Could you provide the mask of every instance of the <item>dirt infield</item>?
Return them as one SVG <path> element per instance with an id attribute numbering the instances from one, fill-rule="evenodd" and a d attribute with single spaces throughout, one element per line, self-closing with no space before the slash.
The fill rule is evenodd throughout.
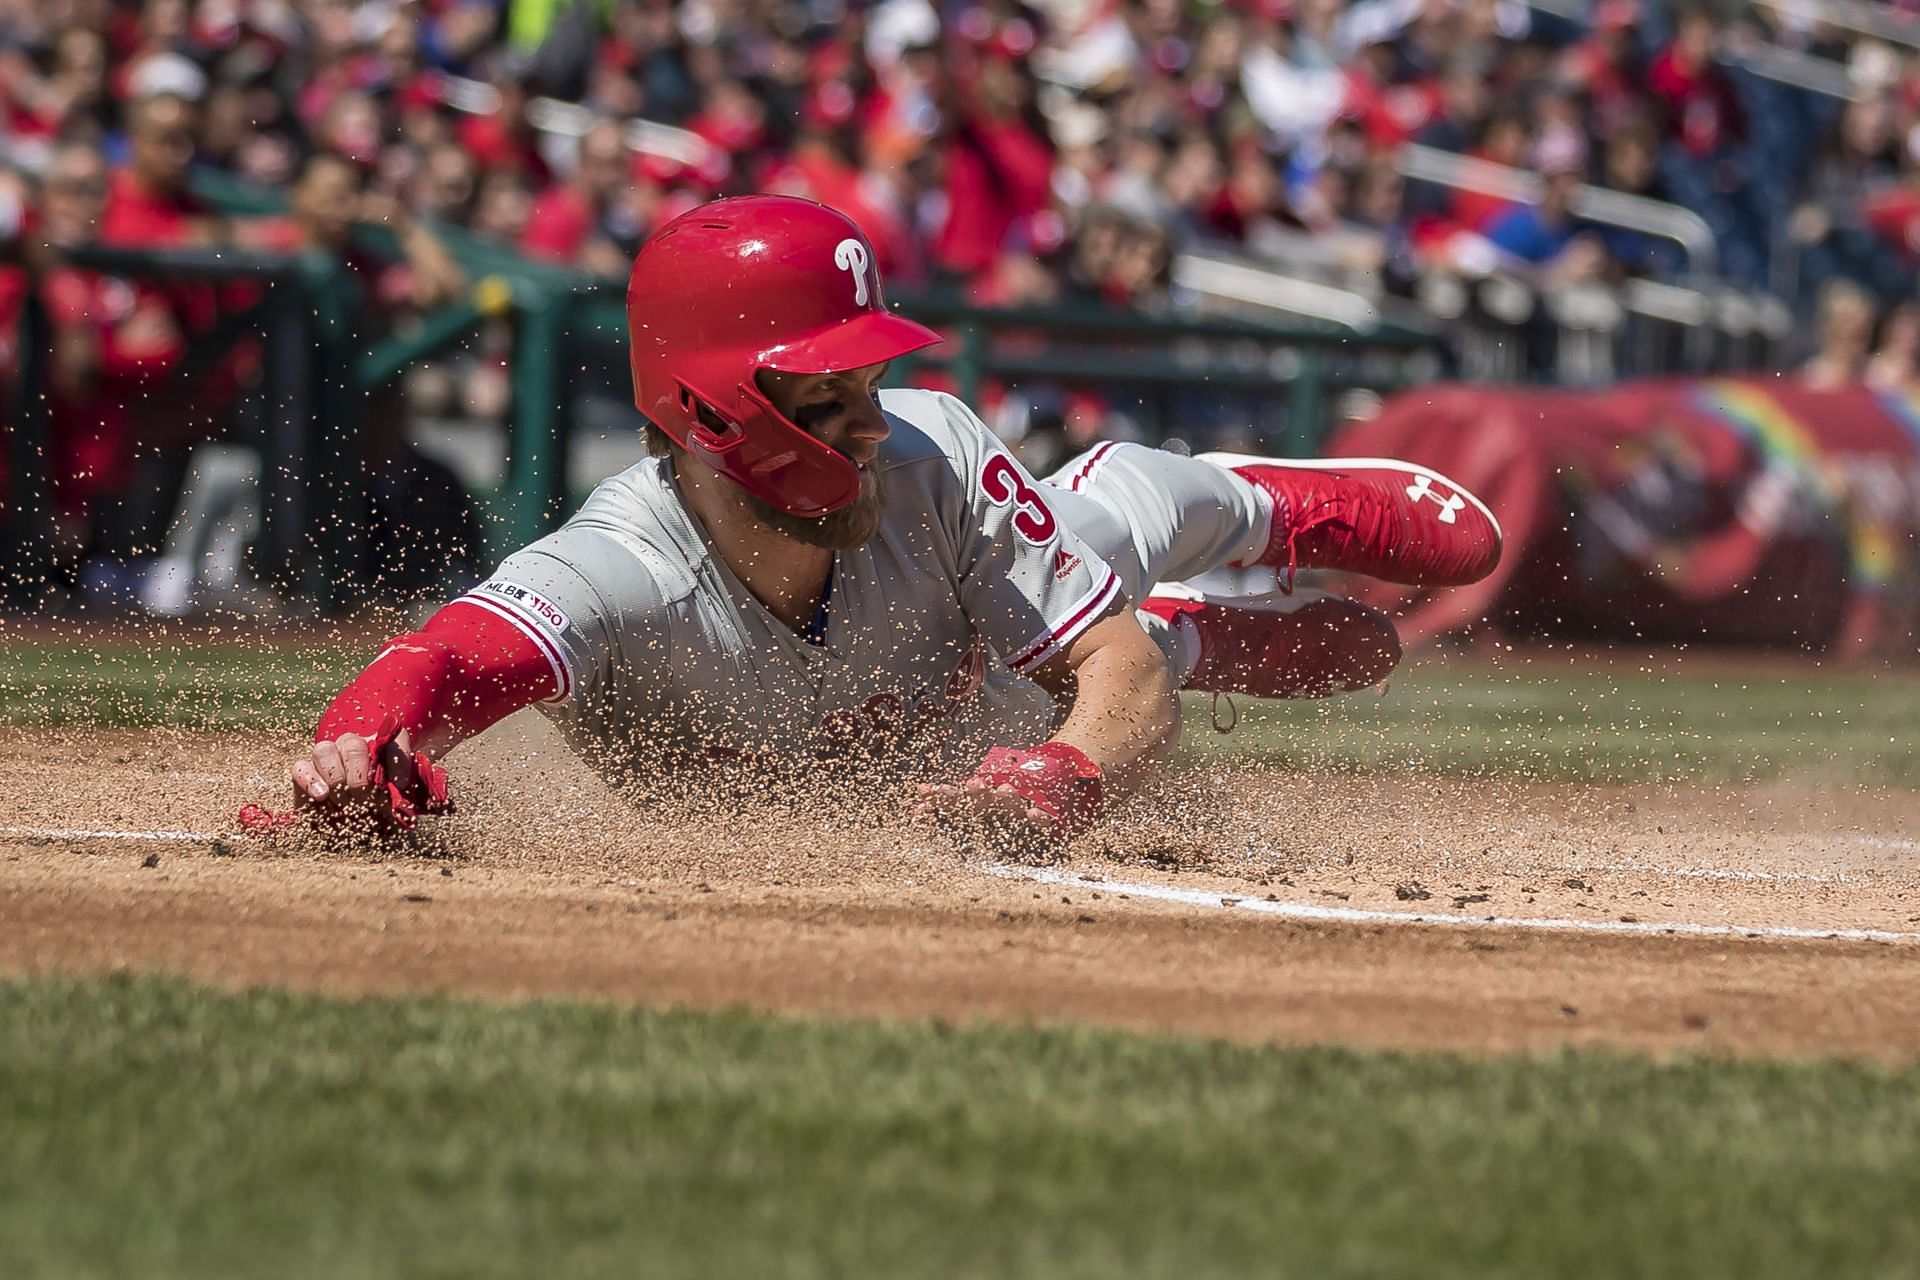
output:
<path id="1" fill-rule="evenodd" d="M 1263 1040 L 1496 1050 L 1601 1043 L 1652 1049 L 1913 1056 L 1920 1048 L 1920 845 L 1920 796 L 1912 793 L 1596 788 L 1303 776 L 1239 769 L 1186 774 L 1137 802 L 1055 867 L 987 867 L 965 859 L 935 833 L 839 811 L 639 813 L 601 789 L 533 722 L 464 748 L 451 762 L 469 802 L 424 851 L 348 854 L 221 839 L 239 802 L 278 798 L 282 740 L 121 731 L 0 745 L 0 968 L 17 971 L 159 968 L 232 984 L 285 983 L 342 992 L 438 989 L 508 996 L 555 993 L 792 1011 L 1072 1021 Z"/>

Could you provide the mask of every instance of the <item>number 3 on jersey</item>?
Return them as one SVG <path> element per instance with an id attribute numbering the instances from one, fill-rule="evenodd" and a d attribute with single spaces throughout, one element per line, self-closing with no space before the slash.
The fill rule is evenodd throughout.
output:
<path id="1" fill-rule="evenodd" d="M 1012 503 L 1017 509 L 1011 523 L 1016 532 L 1024 539 L 1036 545 L 1046 545 L 1058 532 L 1057 520 L 1034 486 L 1030 484 L 1012 459 L 1003 453 L 994 453 L 986 461 L 979 481 L 983 490 L 995 504 Z"/>

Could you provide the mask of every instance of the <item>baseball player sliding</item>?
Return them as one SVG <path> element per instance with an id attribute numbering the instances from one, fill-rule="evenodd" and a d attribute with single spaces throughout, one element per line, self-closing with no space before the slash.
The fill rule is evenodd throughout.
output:
<path id="1" fill-rule="evenodd" d="M 963 402 L 936 391 L 879 388 L 890 361 L 939 341 L 935 333 L 886 309 L 871 247 L 853 221 L 822 205 L 790 197 L 750 196 L 713 201 L 665 225 L 637 254 L 628 291 L 631 362 L 637 405 L 648 418 L 649 459 L 604 482 L 564 527 L 507 558 L 493 577 L 386 647 L 332 702 L 292 776 L 300 809 L 405 826 L 447 806 L 444 753 L 519 708 L 540 705 L 593 767 L 616 780 L 773 775 L 783 768 L 869 770 L 898 779 L 904 804 L 1016 843 L 1072 837 L 1178 738 L 1178 688 L 1278 697 L 1314 696 L 1376 684 L 1399 658 L 1389 620 L 1349 600 L 1303 592 L 1252 605 L 1209 598 L 1178 584 L 1225 565 L 1275 565 L 1288 591 L 1296 568 L 1325 566 L 1428 587 L 1469 583 L 1493 570 L 1501 531 L 1484 504 L 1440 474 L 1391 460 L 1276 461 L 1228 455 L 1186 457 L 1133 444 L 1101 443 L 1043 482 L 1032 478 Z M 295 820 L 254 809 L 243 818 L 257 828 Z"/>

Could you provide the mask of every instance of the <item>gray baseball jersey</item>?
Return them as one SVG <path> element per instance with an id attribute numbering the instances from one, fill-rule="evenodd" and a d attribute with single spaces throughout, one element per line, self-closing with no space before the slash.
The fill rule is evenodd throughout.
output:
<path id="1" fill-rule="evenodd" d="M 617 780 L 658 772 L 662 764 L 746 757 L 881 760 L 912 770 L 965 772 L 993 745 L 1033 743 L 1049 735 L 1057 711 L 1047 693 L 1025 678 L 1123 599 L 1120 578 L 1053 512 L 1050 489 L 1037 484 L 963 403 L 943 393 L 890 389 L 879 397 L 893 432 L 879 450 L 884 515 L 876 538 L 836 556 L 820 644 L 798 634 L 762 606 L 723 563 L 681 501 L 667 461 L 652 458 L 604 482 L 565 527 L 507 558 L 493 577 L 463 598 L 511 621 L 549 656 L 559 691 L 545 709 L 588 760 Z"/>

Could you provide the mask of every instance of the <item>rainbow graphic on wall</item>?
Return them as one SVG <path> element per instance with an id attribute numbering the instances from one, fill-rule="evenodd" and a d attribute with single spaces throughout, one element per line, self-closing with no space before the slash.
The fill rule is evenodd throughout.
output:
<path id="1" fill-rule="evenodd" d="M 1892 582 L 1902 570 L 1902 538 L 1897 530 L 1869 516 L 1861 505 L 1850 502 L 1847 473 L 1820 446 L 1817 438 L 1803 422 L 1762 387 L 1747 382 L 1712 380 L 1702 383 L 1694 398 L 1696 406 L 1740 435 L 1767 464 L 1791 466 L 1805 478 L 1824 506 L 1846 522 L 1850 585 L 1862 590 L 1877 591 Z M 1882 406 L 1920 448 L 1920 396 L 1889 392 L 1878 395 Z"/>
<path id="2" fill-rule="evenodd" d="M 1823 499 L 1833 504 L 1844 500 L 1844 478 L 1835 475 L 1814 434 L 1763 388 L 1747 383 L 1725 380 L 1704 381 L 1694 397 L 1697 406 L 1751 444 L 1767 464 L 1787 464 L 1807 476 Z"/>

